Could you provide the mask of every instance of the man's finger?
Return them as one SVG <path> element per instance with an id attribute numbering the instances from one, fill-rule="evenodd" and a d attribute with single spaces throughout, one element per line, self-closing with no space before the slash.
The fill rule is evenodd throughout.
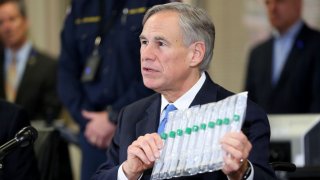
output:
<path id="1" fill-rule="evenodd" d="M 88 120 L 91 120 L 94 114 L 86 110 L 82 110 L 81 112 L 83 117 Z"/>
<path id="2" fill-rule="evenodd" d="M 150 162 L 149 159 L 141 148 L 135 145 L 130 145 L 128 149 L 128 154 L 129 154 L 136 157 L 145 164 L 149 164 L 147 165 L 151 164 L 151 160 Z"/>

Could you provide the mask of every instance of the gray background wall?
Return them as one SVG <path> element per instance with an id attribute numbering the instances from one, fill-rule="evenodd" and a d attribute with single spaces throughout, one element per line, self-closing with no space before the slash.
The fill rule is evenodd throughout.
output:
<path id="1" fill-rule="evenodd" d="M 215 81 L 226 87 L 228 89 L 239 93 L 243 89 L 243 84 L 248 51 L 254 43 L 266 37 L 270 29 L 267 22 L 264 12 L 263 0 L 185 0 L 189 3 L 205 8 L 214 21 L 216 28 L 216 40 L 213 63 L 210 68 L 209 73 L 213 76 Z M 41 49 L 52 55 L 57 56 L 60 50 L 59 37 L 65 15 L 67 11 L 70 0 L 26 0 L 31 27 L 30 36 L 33 42 Z M 320 1 L 316 0 L 305 0 L 304 16 L 310 24 L 318 28 L 320 27 Z"/>

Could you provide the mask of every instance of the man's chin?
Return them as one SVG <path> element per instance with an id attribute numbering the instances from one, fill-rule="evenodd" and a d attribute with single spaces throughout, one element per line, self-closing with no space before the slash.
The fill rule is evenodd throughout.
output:
<path id="1" fill-rule="evenodd" d="M 156 84 L 155 80 L 151 79 L 144 79 L 143 82 L 145 86 L 146 87 L 155 91 L 159 88 L 159 85 Z"/>

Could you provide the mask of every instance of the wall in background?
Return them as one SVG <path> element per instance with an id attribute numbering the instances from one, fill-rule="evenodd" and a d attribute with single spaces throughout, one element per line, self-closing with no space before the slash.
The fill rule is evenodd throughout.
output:
<path id="1" fill-rule="evenodd" d="M 268 37 L 270 30 L 264 11 L 264 0 L 238 0 L 234 1 L 218 0 L 183 0 L 189 3 L 206 9 L 213 20 L 216 27 L 216 40 L 213 61 L 209 71 L 215 81 L 230 90 L 236 92 L 242 91 L 246 68 L 247 57 L 249 49 L 256 43 Z M 70 0 L 26 0 L 31 27 L 30 36 L 36 46 L 52 55 L 57 56 L 60 50 L 60 33 Z M 304 0 L 304 16 L 308 23 L 316 28 L 320 29 L 320 0 Z"/>
<path id="2" fill-rule="evenodd" d="M 66 11 L 70 3 L 70 0 L 25 0 L 27 8 L 29 21 L 30 25 L 30 38 L 35 45 L 40 49 L 54 56 L 58 56 L 60 49 L 60 33 L 66 13 Z"/>
<path id="3" fill-rule="evenodd" d="M 242 0 L 236 1 L 214 0 L 203 0 L 199 1 L 192 1 L 197 5 L 207 10 L 213 20 L 216 27 L 216 39 L 213 60 L 209 72 L 215 81 L 230 90 L 235 92 L 239 92 L 243 90 L 246 71 L 248 53 L 252 46 L 268 37 L 271 30 L 265 13 L 264 0 Z M 320 30 L 320 0 L 304 0 L 304 10 L 303 15 L 308 24 Z"/>

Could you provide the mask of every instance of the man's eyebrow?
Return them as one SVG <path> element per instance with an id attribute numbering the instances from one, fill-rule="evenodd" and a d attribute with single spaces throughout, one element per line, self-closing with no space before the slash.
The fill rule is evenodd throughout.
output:
<path id="1" fill-rule="evenodd" d="M 170 43 L 165 37 L 161 36 L 156 36 L 153 38 L 157 41 L 163 41 L 168 44 L 170 44 Z"/>
<path id="2" fill-rule="evenodd" d="M 170 44 L 170 43 L 165 37 L 161 36 L 155 36 L 153 39 L 156 41 L 163 41 L 168 44 Z M 148 39 L 143 35 L 141 34 L 139 37 L 140 41 L 142 39 Z"/>
<path id="3" fill-rule="evenodd" d="M 139 39 L 146 39 L 144 35 L 140 34 L 142 35 L 139 35 Z"/>

